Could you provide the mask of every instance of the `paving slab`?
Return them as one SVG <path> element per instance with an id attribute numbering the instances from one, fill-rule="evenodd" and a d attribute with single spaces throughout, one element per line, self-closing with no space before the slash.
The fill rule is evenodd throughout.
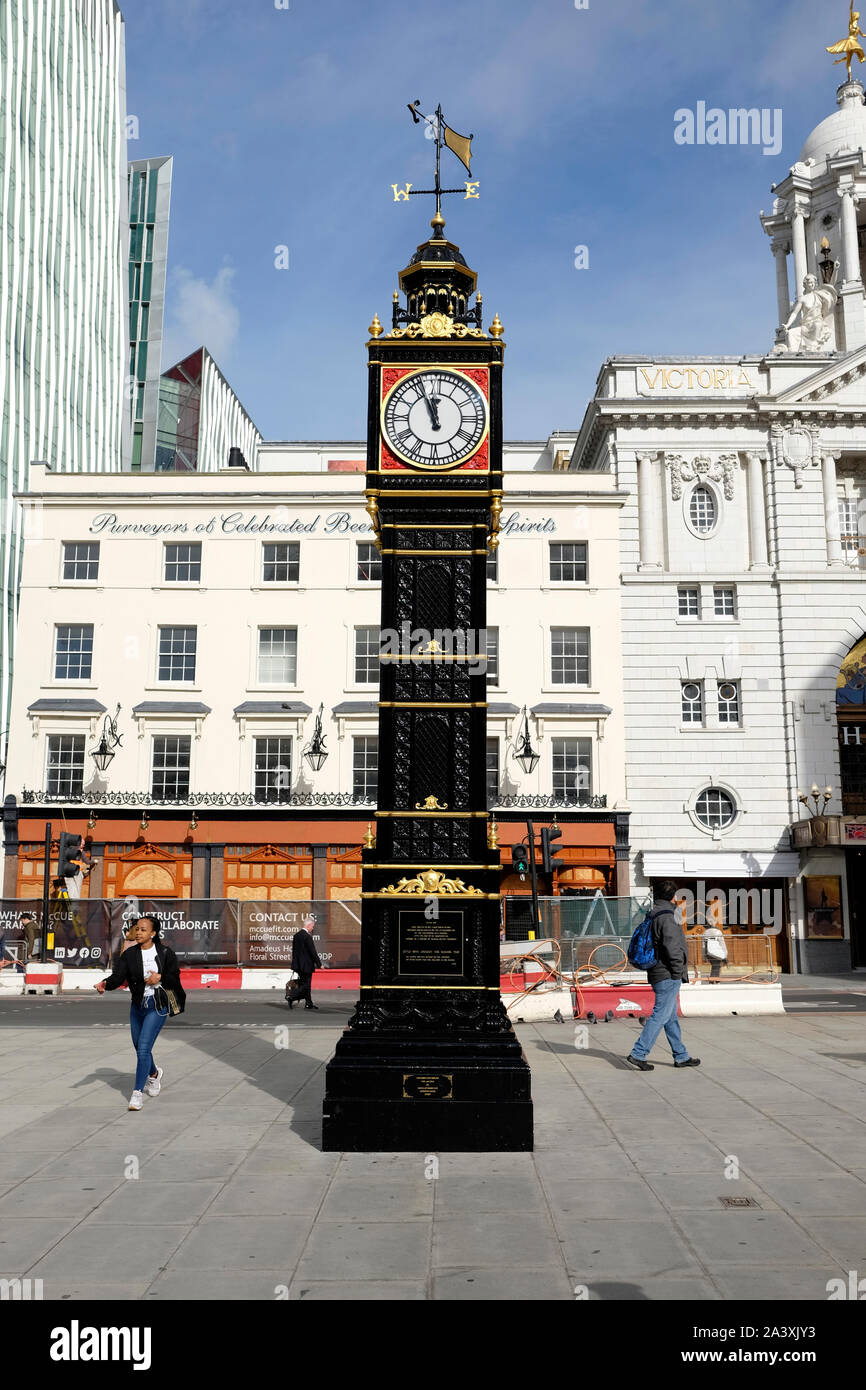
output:
<path id="1" fill-rule="evenodd" d="M 306 1215 L 254 1217 L 241 1216 L 206 1217 L 190 1230 L 173 1254 L 169 1266 L 172 1270 L 247 1270 L 266 1269 L 280 1272 L 287 1280 L 291 1276 L 312 1225 L 312 1214 Z"/>
<path id="2" fill-rule="evenodd" d="M 560 1217 L 556 1223 L 567 1266 L 576 1283 L 589 1283 L 595 1277 L 615 1278 L 625 1276 L 704 1276 L 706 1272 L 675 1231 L 671 1219 L 666 1216 L 652 1220 L 616 1221 Z"/>
<path id="3" fill-rule="evenodd" d="M 237 1174 L 223 1184 L 208 1211 L 210 1217 L 239 1215 L 260 1216 L 268 1215 L 281 1216 L 313 1214 L 319 1208 L 330 1181 L 330 1173 L 324 1172 L 319 1174 L 267 1175 Z M 354 1211 L 359 1210 L 356 1202 Z"/>
<path id="4" fill-rule="evenodd" d="M 81 1277 L 84 1270 L 99 1282 L 128 1279 L 132 1264 L 139 1279 L 147 1275 L 154 1277 L 183 1239 L 186 1227 L 176 1224 L 148 1224 L 136 1227 L 133 1242 L 123 1228 L 110 1229 L 103 1224 L 92 1221 L 77 1226 L 58 1241 L 51 1250 L 26 1271 L 33 1277 L 42 1277 L 47 1284 L 56 1278 Z"/>
<path id="5" fill-rule="evenodd" d="M 562 1267 L 556 1234 L 548 1218 L 538 1214 L 524 1214 L 519 1210 L 507 1215 L 500 1213 L 437 1217 L 433 1234 L 433 1262 L 435 1268 L 451 1268 L 463 1265 L 489 1267 Z"/>
<path id="6" fill-rule="evenodd" d="M 434 1274 L 432 1285 L 432 1297 L 436 1300 L 465 1301 L 504 1301 L 523 1302 L 574 1301 L 574 1291 L 565 1270 L 556 1270 L 544 1265 L 536 1268 L 521 1265 L 515 1268 L 493 1269 L 482 1266 L 461 1267 L 453 1270 L 443 1269 Z"/>
<path id="7" fill-rule="evenodd" d="M 364 1220 L 344 1223 L 332 1222 L 316 1223 L 295 1276 L 299 1281 L 344 1280 L 425 1279 L 427 1275 L 432 1226 L 432 1219 L 420 1219 L 413 1221 L 368 1222 Z"/>

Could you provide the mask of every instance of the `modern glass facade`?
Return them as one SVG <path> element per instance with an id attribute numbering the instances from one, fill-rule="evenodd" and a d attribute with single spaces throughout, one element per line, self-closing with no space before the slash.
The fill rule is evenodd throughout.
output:
<path id="1" fill-rule="evenodd" d="M 250 469 L 255 469 L 261 436 L 207 350 L 200 348 L 163 374 L 160 382 L 155 471 L 185 471 L 214 472 L 227 466 L 230 448 L 240 448 Z"/>
<path id="2" fill-rule="evenodd" d="M 129 348 L 127 386 L 129 431 L 127 449 L 128 466 L 134 471 L 149 471 L 154 469 L 159 398 L 171 191 L 173 160 L 167 157 L 130 162 L 128 178 L 129 204 Z"/>
<path id="3" fill-rule="evenodd" d="M 8 722 L 22 537 L 14 494 L 26 488 L 30 460 L 46 460 L 55 471 L 119 471 L 122 463 L 123 399 L 127 328 L 125 182 L 127 165 L 124 24 L 114 0 L 4 0 L 0 6 L 0 732 Z"/>

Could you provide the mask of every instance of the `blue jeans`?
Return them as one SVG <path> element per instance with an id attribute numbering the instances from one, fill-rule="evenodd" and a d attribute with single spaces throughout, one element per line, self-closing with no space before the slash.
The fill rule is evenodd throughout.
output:
<path id="1" fill-rule="evenodd" d="M 136 1049 L 138 1058 L 135 1077 L 134 1091 L 142 1091 L 149 1076 L 156 1074 L 156 1067 L 152 1055 L 152 1049 L 168 1014 L 157 1013 L 152 996 L 144 999 L 141 1006 L 131 1002 L 130 1025 L 133 1045 Z"/>
<path id="2" fill-rule="evenodd" d="M 655 999 L 654 1008 L 632 1050 L 632 1055 L 641 1060 L 645 1060 L 663 1028 L 671 1047 L 675 1062 L 687 1061 L 689 1054 L 682 1039 L 677 1013 L 678 999 L 681 985 L 681 981 L 670 979 L 660 981 L 653 985 Z"/>

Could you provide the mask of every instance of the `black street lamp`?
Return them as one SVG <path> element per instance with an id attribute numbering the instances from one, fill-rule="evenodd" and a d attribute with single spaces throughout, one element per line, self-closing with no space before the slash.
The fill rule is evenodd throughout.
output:
<path id="1" fill-rule="evenodd" d="M 524 722 L 524 727 L 522 732 L 519 736 L 517 747 L 513 750 L 512 756 L 517 760 L 526 774 L 532 773 L 540 760 L 540 755 L 532 748 L 528 725 L 528 715 L 525 705 L 523 710 Z"/>
<path id="2" fill-rule="evenodd" d="M 312 741 L 303 749 L 303 754 L 313 772 L 318 772 L 322 767 L 328 756 L 328 751 L 325 746 L 325 737 L 322 731 L 322 721 L 323 705 L 321 702 L 317 716 Z"/>
<path id="3" fill-rule="evenodd" d="M 117 729 L 117 717 L 122 707 L 118 703 L 114 718 L 106 714 L 100 741 L 96 749 L 90 751 L 99 772 L 104 773 L 115 756 L 114 749 L 118 746 L 122 746 L 122 741 Z"/>

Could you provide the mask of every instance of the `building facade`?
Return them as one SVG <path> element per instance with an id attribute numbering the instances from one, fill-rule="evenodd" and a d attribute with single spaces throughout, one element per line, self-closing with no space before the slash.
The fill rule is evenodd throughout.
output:
<path id="1" fill-rule="evenodd" d="M 134 161 L 129 164 L 129 352 L 127 386 L 128 410 L 127 454 L 124 466 L 134 471 L 151 471 L 155 465 L 157 421 L 159 412 L 162 349 L 173 159 L 167 157 Z"/>
<path id="2" fill-rule="evenodd" d="M 155 464 L 157 472 L 214 472 L 226 467 L 231 449 L 239 449 L 247 468 L 256 469 L 261 435 L 206 348 L 200 348 L 164 373 L 160 379 Z"/>
<path id="3" fill-rule="evenodd" d="M 636 884 L 672 876 L 692 893 L 697 907 L 689 929 L 700 931 L 702 912 L 733 932 L 766 937 L 775 963 L 786 970 L 822 972 L 866 966 L 864 763 L 866 722 L 862 722 L 866 455 L 866 319 L 859 247 L 866 237 L 866 170 L 866 110 L 859 82 L 838 89 L 839 111 L 820 125 L 782 185 L 766 229 L 773 235 L 779 326 L 773 351 L 734 358 L 614 357 L 604 364 L 571 461 L 578 472 L 601 472 L 628 493 L 621 533 L 627 787 Z M 789 289 L 788 258 L 794 259 L 795 293 Z"/>
<path id="4" fill-rule="evenodd" d="M 13 495 L 26 487 L 30 460 L 45 459 L 59 472 L 112 471 L 121 468 L 127 303 L 125 196 L 126 162 L 124 25 L 116 0 L 5 0 L 0 11 L 0 335 L 0 731 L 7 728 L 23 534 Z"/>
<path id="5" fill-rule="evenodd" d="M 92 840 L 98 865 L 88 884 L 92 897 L 118 897 L 142 889 L 162 897 L 356 898 L 360 890 L 360 850 L 377 800 L 380 561 L 363 498 L 364 445 L 333 445 L 268 445 L 261 453 L 267 472 L 232 468 L 204 474 L 190 487 L 176 474 L 65 477 L 35 464 L 22 507 L 42 517 L 42 535 L 27 544 L 20 621 L 28 636 L 16 677 L 7 787 L 5 897 L 41 894 L 44 825 L 65 823 Z M 512 870 L 510 847 L 526 835 L 526 817 L 562 825 L 564 870 L 541 892 L 628 892 L 628 817 L 624 802 L 624 733 L 619 630 L 619 514 L 624 501 L 609 477 L 562 472 L 576 437 L 508 448 L 501 544 L 489 560 L 488 767 L 490 803 L 498 809 L 505 894 L 530 891 Z M 116 706 L 121 743 L 104 774 L 91 757 Z M 525 730 L 540 760 L 528 775 L 513 755 Z M 308 757 L 320 709 L 327 757 L 315 772 Z"/>

